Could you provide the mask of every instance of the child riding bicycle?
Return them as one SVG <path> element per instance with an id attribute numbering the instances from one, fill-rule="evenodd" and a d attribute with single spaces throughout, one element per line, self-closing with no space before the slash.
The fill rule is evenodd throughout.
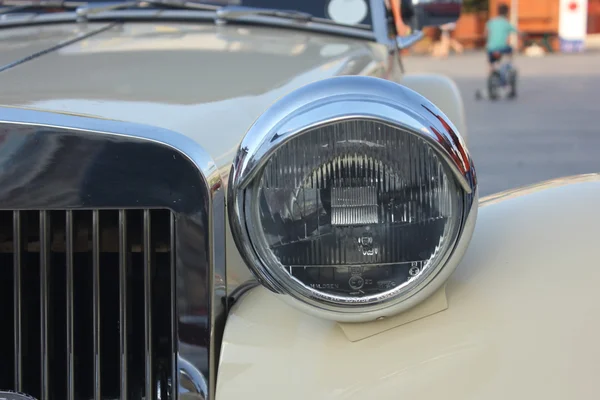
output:
<path id="1" fill-rule="evenodd" d="M 486 24 L 485 31 L 487 38 L 486 48 L 489 62 L 490 74 L 494 71 L 496 63 L 505 55 L 509 58 L 509 62 L 512 62 L 512 58 L 513 50 L 509 43 L 510 34 L 514 32 L 518 34 L 518 30 L 508 21 L 509 9 L 506 4 L 500 4 L 498 7 L 498 16 L 489 20 Z"/>
<path id="2" fill-rule="evenodd" d="M 512 63 L 512 59 L 513 49 L 510 45 L 509 40 L 511 33 L 516 33 L 520 36 L 524 36 L 508 21 L 509 9 L 505 3 L 498 6 L 498 16 L 489 20 L 486 25 L 485 32 L 487 39 L 486 47 L 489 65 L 489 72 L 487 80 L 487 90 L 489 99 L 494 100 L 498 98 L 501 89 L 508 89 L 508 99 L 516 98 L 516 86 L 517 72 Z M 507 56 L 507 62 L 500 63 L 503 56 Z M 476 97 L 481 99 L 481 93 L 477 90 Z M 498 64 L 502 65 L 498 69 Z"/>

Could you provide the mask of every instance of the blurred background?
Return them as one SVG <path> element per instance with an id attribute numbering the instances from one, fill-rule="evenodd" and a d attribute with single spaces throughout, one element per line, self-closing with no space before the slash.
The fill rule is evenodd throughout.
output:
<path id="1" fill-rule="evenodd" d="M 554 178 L 600 171 L 600 139 L 598 95 L 600 91 L 600 0 L 464 0 L 460 19 L 450 33 L 451 43 L 444 45 L 440 28 L 425 28 L 426 38 L 405 52 L 404 62 L 408 73 L 436 72 L 446 74 L 455 80 L 462 92 L 467 117 L 469 145 L 478 170 L 482 195 Z M 513 63 L 518 72 L 518 95 L 516 99 L 476 100 L 475 91 L 485 89 L 488 72 L 484 30 L 486 22 L 495 16 L 500 2 L 510 7 L 509 20 L 526 36 L 521 39 L 516 36 L 512 38 L 517 50 Z"/>
<path id="2" fill-rule="evenodd" d="M 455 24 L 424 28 L 425 38 L 401 52 L 406 74 L 441 73 L 452 78 L 460 88 L 464 101 L 468 130 L 468 143 L 478 171 L 481 196 L 546 180 L 578 174 L 600 172 L 600 129 L 597 120 L 600 113 L 597 97 L 600 92 L 600 0 L 462 0 L 461 16 Z M 486 92 L 490 74 L 486 46 L 485 26 L 487 22 L 498 15 L 498 8 L 501 3 L 509 7 L 508 19 L 524 36 L 512 36 L 511 44 L 515 51 L 512 63 L 517 72 L 518 97 L 511 99 L 503 97 L 496 100 L 476 98 L 476 92 Z M 195 27 L 198 31 L 174 32 L 168 33 L 178 46 L 190 46 L 190 50 L 229 47 L 230 54 L 235 54 L 234 48 L 253 46 L 247 38 L 247 29 L 235 37 L 217 36 L 207 40 L 200 27 Z M 238 68 L 237 64 L 225 65 L 215 57 L 212 66 L 202 65 L 204 73 L 221 77 L 205 84 L 220 86 L 222 100 L 232 95 L 238 84 L 255 85 L 257 93 L 265 90 L 263 86 L 273 81 L 273 72 L 248 81 L 246 74 L 223 74 L 223 68 Z M 317 15 L 324 12 L 325 0 L 280 1 L 268 0 L 248 0 L 240 3 L 281 8 L 301 8 Z M 135 48 L 155 48 L 160 45 L 173 46 L 165 32 L 147 32 L 137 25 Z M 280 38 L 251 50 L 255 51 L 293 54 L 304 51 L 305 42 L 294 39 L 290 42 Z M 281 80 L 307 67 L 290 60 L 286 68 L 277 70 Z M 23 44 L 22 38 L 15 36 L 12 40 L 0 39 L 0 52 Z M 110 42 L 111 52 L 132 51 L 130 42 Z M 201 0 L 201 2 L 221 5 L 238 3 L 238 0 Z M 76 54 L 81 50 L 76 45 L 62 50 Z M 110 47 L 88 46 L 86 51 L 100 51 Z M 185 101 L 198 100 L 197 94 L 194 90 Z M 27 0 L 11 0 L 11 4 L 28 4 Z M 345 0 L 340 3 L 346 8 L 351 0 Z M 158 90 L 151 84 L 146 91 Z M 87 46 L 95 39 L 81 42 Z M 7 5 L 7 0 L 0 0 L 0 4 Z M 90 2 L 103 2 L 107 0 L 90 0 Z M 150 95 L 137 93 L 141 97 Z M 157 41 L 157 35 L 164 39 Z"/>

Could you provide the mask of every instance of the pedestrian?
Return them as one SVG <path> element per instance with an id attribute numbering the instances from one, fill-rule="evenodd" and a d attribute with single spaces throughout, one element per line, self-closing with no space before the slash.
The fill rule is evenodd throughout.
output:
<path id="1" fill-rule="evenodd" d="M 431 38 L 432 42 L 430 49 L 431 55 L 436 58 L 442 58 L 443 56 L 442 42 L 441 38 L 442 34 L 440 27 L 435 27 Z"/>
<path id="2" fill-rule="evenodd" d="M 441 33 L 440 48 L 441 46 L 440 52 L 442 57 L 447 57 L 452 49 L 458 54 L 461 54 L 463 51 L 463 46 L 457 40 L 452 37 L 452 33 L 456 28 L 456 22 L 447 23 L 440 26 Z"/>

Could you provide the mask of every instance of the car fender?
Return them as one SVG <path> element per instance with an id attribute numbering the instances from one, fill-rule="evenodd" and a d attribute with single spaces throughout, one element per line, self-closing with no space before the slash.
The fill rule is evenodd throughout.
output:
<path id="1" fill-rule="evenodd" d="M 424 73 L 420 74 L 406 74 L 399 83 L 419 93 L 436 105 L 440 110 L 444 112 L 457 128 L 466 143 L 468 143 L 468 138 L 464 105 L 461 93 L 456 83 L 451 79 L 445 75 L 429 73 Z"/>
<path id="2" fill-rule="evenodd" d="M 358 341 L 349 341 L 337 323 L 307 315 L 289 306 L 261 286 L 249 291 L 231 309 L 224 334 L 216 393 L 218 400 L 249 399 L 433 399 L 442 398 L 451 400 L 525 398 L 554 399 L 598 397 L 597 368 L 600 352 L 596 339 L 600 334 L 600 269 L 598 265 L 598 239 L 600 235 L 600 175 L 593 174 L 556 180 L 502 193 L 482 199 L 475 231 L 467 253 L 447 283 L 448 309 Z"/>

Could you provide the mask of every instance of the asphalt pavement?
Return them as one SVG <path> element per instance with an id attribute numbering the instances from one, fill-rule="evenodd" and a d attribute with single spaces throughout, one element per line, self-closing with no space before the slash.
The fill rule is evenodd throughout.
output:
<path id="1" fill-rule="evenodd" d="M 480 192 L 482 196 L 517 187 L 564 176 L 600 171 L 600 52 L 596 51 L 582 54 L 555 54 L 537 58 L 518 56 L 514 60 L 519 73 L 518 99 L 493 101 L 475 99 L 475 90 L 485 86 L 487 67 L 485 53 L 481 52 L 453 55 L 446 59 L 439 60 L 423 56 L 412 56 L 405 58 L 406 73 L 433 72 L 442 73 L 454 79 L 460 88 L 464 100 L 468 125 L 469 147 L 479 176 Z"/>

